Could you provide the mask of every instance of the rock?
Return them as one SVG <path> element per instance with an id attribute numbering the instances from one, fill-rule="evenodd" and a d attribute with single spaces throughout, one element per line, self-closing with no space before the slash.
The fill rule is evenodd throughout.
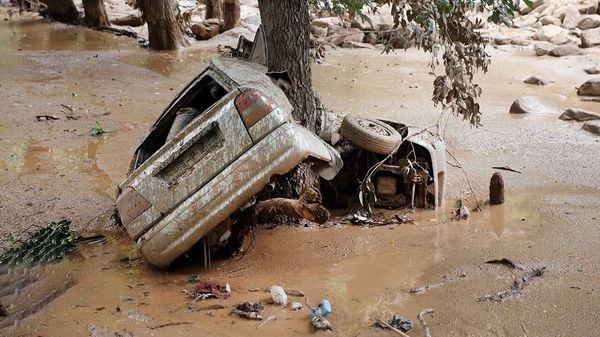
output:
<path id="1" fill-rule="evenodd" d="M 555 25 L 547 25 L 539 28 L 538 31 L 531 37 L 535 40 L 542 41 L 548 41 L 553 37 L 558 34 L 565 31 L 563 28 Z"/>
<path id="2" fill-rule="evenodd" d="M 553 25 L 560 26 L 561 24 L 561 20 L 553 16 L 548 15 L 540 18 L 539 21 L 542 25 Z"/>
<path id="3" fill-rule="evenodd" d="M 122 26 L 138 27 L 144 25 L 145 21 L 142 17 L 141 13 L 137 13 L 139 14 L 131 14 L 123 17 L 112 19 L 110 22 L 115 25 Z"/>
<path id="4" fill-rule="evenodd" d="M 575 28 L 569 31 L 570 36 L 571 35 L 577 37 L 581 37 L 582 33 L 581 29 Z"/>
<path id="5" fill-rule="evenodd" d="M 361 31 L 365 30 L 365 27 L 362 22 L 361 22 L 357 20 L 353 20 L 350 25 L 350 28 L 356 28 L 361 30 Z"/>
<path id="6" fill-rule="evenodd" d="M 554 82 L 549 80 L 548 80 L 541 76 L 531 76 L 524 80 L 524 83 L 528 84 L 537 85 L 546 85 Z"/>
<path id="7" fill-rule="evenodd" d="M 511 39 L 511 43 L 512 45 L 523 46 L 527 46 L 531 44 L 531 43 L 527 38 L 523 37 L 516 37 Z"/>
<path id="8" fill-rule="evenodd" d="M 595 0 L 591 0 L 587 8 L 586 14 L 600 14 L 599 11 L 599 1 Z"/>
<path id="9" fill-rule="evenodd" d="M 392 25 L 384 23 L 382 23 L 377 25 L 376 30 L 381 31 L 389 31 L 393 29 Z"/>
<path id="10" fill-rule="evenodd" d="M 522 28 L 530 26 L 537 22 L 538 20 L 535 16 L 531 15 L 526 15 L 518 18 L 514 20 L 513 25 L 513 27 L 518 28 Z"/>
<path id="11" fill-rule="evenodd" d="M 532 3 L 531 7 L 527 6 L 523 6 L 519 11 L 519 12 L 521 15 L 525 15 L 536 9 L 541 6 L 545 5 L 545 0 L 537 0 Z"/>
<path id="12" fill-rule="evenodd" d="M 549 53 L 550 56 L 559 57 L 569 56 L 576 55 L 582 55 L 583 53 L 576 45 L 570 44 L 566 44 L 557 47 L 551 50 Z"/>
<path id="13" fill-rule="evenodd" d="M 496 36 L 498 37 L 493 37 L 493 43 L 496 45 L 507 45 L 512 43 L 512 38 L 503 36 Z"/>
<path id="14" fill-rule="evenodd" d="M 544 4 L 540 6 L 536 8 L 535 8 L 529 12 L 529 15 L 535 15 L 539 17 L 540 17 L 543 12 L 550 7 L 548 4 Z"/>
<path id="15" fill-rule="evenodd" d="M 536 56 L 540 56 L 547 55 L 552 49 L 556 48 L 556 45 L 546 41 L 541 41 L 534 44 L 534 50 L 536 54 Z"/>
<path id="16" fill-rule="evenodd" d="M 365 34 L 365 36 L 363 42 L 368 43 L 374 45 L 377 43 L 377 34 L 373 32 L 369 32 Z"/>
<path id="17" fill-rule="evenodd" d="M 582 125 L 582 130 L 584 130 L 597 135 L 600 135 L 600 124 L 596 124 L 586 123 Z"/>
<path id="18" fill-rule="evenodd" d="M 583 70 L 588 74 L 593 75 L 600 74 L 600 68 L 598 67 L 593 67 Z"/>
<path id="19" fill-rule="evenodd" d="M 340 19 L 336 17 L 325 17 L 321 18 L 318 18 L 311 21 L 311 26 L 315 26 L 323 28 L 328 28 L 331 26 L 336 26 L 334 25 L 340 26 L 341 24 Z"/>
<path id="20" fill-rule="evenodd" d="M 346 30 L 344 34 L 345 36 L 343 42 L 353 42 L 362 43 L 364 38 L 364 32 L 356 28 L 351 28 L 347 30 Z"/>
<path id="21" fill-rule="evenodd" d="M 291 302 L 289 308 L 294 311 L 301 310 L 304 308 L 303 304 L 299 302 Z"/>
<path id="22" fill-rule="evenodd" d="M 492 205 L 499 205 L 505 203 L 504 193 L 505 189 L 504 188 L 504 184 L 502 176 L 499 172 L 495 172 L 491 178 L 490 183 L 489 191 L 490 203 Z"/>
<path id="23" fill-rule="evenodd" d="M 595 46 L 600 45 L 600 27 L 598 28 L 586 30 L 583 31 L 581 37 L 581 41 L 582 47 L 587 48 Z"/>
<path id="24" fill-rule="evenodd" d="M 310 27 L 311 32 L 315 37 L 320 38 L 327 36 L 328 30 L 328 29 L 329 28 L 312 25 Z"/>
<path id="25" fill-rule="evenodd" d="M 572 29 L 577 27 L 577 25 L 581 19 L 581 16 L 579 12 L 575 8 L 571 7 L 569 7 L 566 12 L 561 26 L 567 29 Z"/>
<path id="26" fill-rule="evenodd" d="M 582 84 L 578 89 L 577 93 L 578 95 L 587 96 L 600 96 L 600 77 L 592 79 L 591 79 Z"/>
<path id="27" fill-rule="evenodd" d="M 577 25 L 577 28 L 584 30 L 600 27 L 600 15 L 596 14 L 591 14 L 593 15 L 587 15 L 580 20 Z"/>
<path id="28" fill-rule="evenodd" d="M 558 114 L 560 111 L 558 107 L 551 102 L 547 100 L 540 97 L 534 96 L 524 96 L 515 100 L 511 106 L 509 112 L 513 114 L 536 113 Z"/>
<path id="29" fill-rule="evenodd" d="M 207 40 L 219 34 L 220 31 L 223 24 L 222 21 L 216 21 L 206 20 L 205 22 L 192 24 L 190 28 L 192 32 L 198 40 Z"/>
<path id="30" fill-rule="evenodd" d="M 559 117 L 559 119 L 564 120 L 573 120 L 581 122 L 583 121 L 598 120 L 600 119 L 600 115 L 591 112 L 584 109 L 574 108 L 567 108 Z"/>
<path id="31" fill-rule="evenodd" d="M 374 46 L 370 44 L 361 42 L 351 41 L 344 41 L 342 45 L 343 48 L 348 48 L 367 49 L 374 49 Z"/>
<path id="32" fill-rule="evenodd" d="M 564 31 L 552 37 L 549 41 L 550 42 L 556 45 L 562 45 L 571 42 L 571 40 L 569 36 L 568 31 Z"/>

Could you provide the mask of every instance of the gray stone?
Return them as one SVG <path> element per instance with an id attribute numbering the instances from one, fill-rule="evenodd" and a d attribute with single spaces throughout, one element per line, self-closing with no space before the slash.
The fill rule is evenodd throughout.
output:
<path id="1" fill-rule="evenodd" d="M 559 119 L 564 120 L 573 120 L 581 122 L 583 121 L 600 120 L 600 115 L 583 109 L 575 108 L 567 108 L 559 117 Z"/>
<path id="2" fill-rule="evenodd" d="M 561 26 L 567 29 L 572 29 L 577 27 L 577 25 L 581 19 L 581 16 L 579 12 L 575 8 L 571 7 L 569 7 L 566 12 Z"/>
<path id="3" fill-rule="evenodd" d="M 535 16 L 531 15 L 526 15 L 518 18 L 514 20 L 513 25 L 513 27 L 518 28 L 522 28 L 530 26 L 537 22 L 538 20 Z"/>
<path id="4" fill-rule="evenodd" d="M 582 55 L 583 53 L 580 49 L 580 48 L 575 45 L 571 44 L 566 44 L 557 47 L 551 50 L 549 53 L 550 56 L 559 57 L 569 56 L 576 55 Z"/>
<path id="5" fill-rule="evenodd" d="M 546 41 L 541 41 L 534 44 L 534 50 L 536 54 L 536 56 L 540 56 L 547 55 L 552 49 L 556 48 L 556 45 Z"/>
<path id="6" fill-rule="evenodd" d="M 587 131 L 596 135 L 600 135 L 600 124 L 585 123 L 582 127 L 583 130 Z"/>
<path id="7" fill-rule="evenodd" d="M 576 27 L 582 30 L 586 30 L 595 28 L 600 27 L 600 15 L 596 14 L 591 14 L 593 15 L 588 15 L 584 16 L 578 23 Z"/>
<path id="8" fill-rule="evenodd" d="M 567 31 L 564 31 L 552 37 L 549 41 L 550 42 L 556 45 L 562 45 L 571 42 L 571 40 Z"/>
<path id="9" fill-rule="evenodd" d="M 593 67 L 583 70 L 588 74 L 593 75 L 600 74 L 600 68 L 598 67 Z"/>
<path id="10" fill-rule="evenodd" d="M 553 16 L 547 15 L 549 16 L 544 16 L 539 19 L 539 22 L 543 25 L 553 25 L 560 26 L 561 24 L 561 20 Z"/>
<path id="11" fill-rule="evenodd" d="M 345 34 L 344 42 L 351 42 L 349 41 L 355 42 L 362 43 L 364 38 L 364 32 L 359 29 L 355 28 L 350 28 L 343 33 L 344 36 Z"/>
<path id="12" fill-rule="evenodd" d="M 513 114 L 535 113 L 546 114 L 556 114 L 560 113 L 559 108 L 551 102 L 543 98 L 535 96 L 524 96 L 515 100 L 511 106 L 509 112 Z"/>
<path id="13" fill-rule="evenodd" d="M 341 23 L 339 18 L 335 17 L 326 17 L 322 18 L 318 18 L 313 20 L 312 19 L 311 26 L 315 26 L 325 28 L 327 28 L 331 26 L 338 25 L 338 27 Z"/>
<path id="14" fill-rule="evenodd" d="M 370 44 L 361 42 L 351 41 L 344 41 L 342 45 L 343 48 L 347 48 L 366 49 L 374 49 L 374 46 Z"/>
<path id="15" fill-rule="evenodd" d="M 319 38 L 327 36 L 328 30 L 328 28 L 324 27 L 317 26 L 315 25 L 311 25 L 310 28 L 311 33 L 316 37 Z"/>
<path id="16" fill-rule="evenodd" d="M 303 304 L 300 302 L 291 302 L 289 308 L 294 311 L 301 310 L 304 308 Z"/>
<path id="17" fill-rule="evenodd" d="M 600 45 L 600 26 L 599 28 L 591 29 L 583 31 L 581 37 L 581 41 L 582 47 L 586 48 L 595 46 Z"/>
<path id="18" fill-rule="evenodd" d="M 524 83 L 534 85 L 546 85 L 554 82 L 549 80 L 548 80 L 541 76 L 531 76 L 524 80 Z"/>
<path id="19" fill-rule="evenodd" d="M 582 84 L 578 89 L 577 93 L 578 95 L 587 96 L 600 96 L 600 77 L 592 79 L 591 79 Z"/>

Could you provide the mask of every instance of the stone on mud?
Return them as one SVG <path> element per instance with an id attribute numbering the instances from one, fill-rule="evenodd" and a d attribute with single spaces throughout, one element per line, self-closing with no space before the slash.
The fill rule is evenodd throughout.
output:
<path id="1" fill-rule="evenodd" d="M 600 96 L 600 77 L 596 77 L 598 78 L 591 79 L 582 84 L 578 89 L 577 94 L 583 96 Z"/>
<path id="2" fill-rule="evenodd" d="M 540 56 L 547 55 L 552 49 L 556 48 L 556 45 L 546 41 L 541 41 L 534 44 L 534 50 L 536 54 L 536 56 Z"/>
<path id="3" fill-rule="evenodd" d="M 600 124 L 598 123 L 584 123 L 582 127 L 583 130 L 587 131 L 596 135 L 600 135 Z"/>
<path id="4" fill-rule="evenodd" d="M 564 120 L 570 120 L 581 121 L 600 120 L 600 115 L 583 109 L 575 108 L 567 108 L 559 117 L 559 119 Z"/>
<path id="5" fill-rule="evenodd" d="M 593 75 L 600 74 L 600 68 L 596 66 L 597 67 L 594 67 L 588 68 L 584 70 L 587 74 Z"/>
<path id="6" fill-rule="evenodd" d="M 586 48 L 595 46 L 600 45 L 600 27 L 598 27 L 598 28 L 586 30 L 582 32 L 581 39 L 581 41 L 582 47 Z"/>
<path id="7" fill-rule="evenodd" d="M 490 182 L 489 191 L 490 205 L 499 205 L 505 202 L 504 194 L 505 190 L 502 176 L 499 172 L 495 172 L 492 176 Z"/>
<path id="8" fill-rule="evenodd" d="M 535 113 L 539 113 L 556 114 L 560 112 L 559 108 L 551 102 L 543 98 L 535 96 L 524 96 L 515 100 L 511 106 L 509 112 L 513 114 Z"/>
<path id="9" fill-rule="evenodd" d="M 562 45 L 557 47 L 553 49 L 548 53 L 550 56 L 559 57 L 569 56 L 576 55 L 582 55 L 583 53 L 580 49 L 580 48 L 573 44 L 565 44 L 567 45 Z"/>
<path id="10" fill-rule="evenodd" d="M 528 84 L 537 85 L 546 85 L 552 83 L 553 83 L 553 81 L 545 79 L 543 76 L 531 76 L 524 80 L 524 83 Z"/>
<path id="11" fill-rule="evenodd" d="M 537 31 L 532 37 L 534 40 L 543 41 L 548 41 L 553 37 L 558 34 L 565 31 L 562 27 L 554 25 L 547 25 L 539 28 Z"/>

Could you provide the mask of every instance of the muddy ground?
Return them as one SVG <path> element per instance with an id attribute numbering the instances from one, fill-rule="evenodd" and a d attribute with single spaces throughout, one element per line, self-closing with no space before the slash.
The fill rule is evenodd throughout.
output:
<path id="1" fill-rule="evenodd" d="M 524 173 L 503 172 L 507 190 L 507 205 L 488 207 L 464 221 L 450 221 L 453 200 L 470 197 L 462 170 L 448 165 L 446 208 L 415 213 L 415 224 L 366 228 L 330 223 L 321 227 L 282 227 L 258 230 L 255 246 L 241 259 L 213 261 L 213 268 L 205 271 L 200 260 L 164 272 L 151 268 L 137 256 L 133 243 L 125 236 L 113 233 L 106 244 L 85 246 L 69 261 L 30 271 L 29 277 L 39 281 L 2 297 L 2 302 L 13 311 L 34 308 L 27 318 L 0 331 L 1 336 L 92 336 L 103 328 L 115 331 L 126 329 L 136 336 L 184 336 L 299 335 L 312 333 L 306 311 L 294 312 L 268 304 L 264 316 L 278 316 L 256 331 L 258 323 L 229 316 L 229 308 L 236 302 L 268 299 L 267 293 L 248 290 L 278 284 L 303 291 L 312 305 L 326 297 L 333 305 L 331 336 L 390 336 L 394 333 L 371 328 L 374 319 L 397 313 L 415 321 L 411 337 L 424 334 L 415 317 L 424 307 L 436 310 L 428 319 L 433 336 L 597 336 L 600 326 L 598 314 L 600 270 L 598 221 L 600 213 L 600 138 L 581 130 L 581 123 L 560 121 L 556 115 L 508 115 L 512 100 L 522 95 L 544 96 L 562 107 L 579 107 L 600 112 L 600 103 L 580 103 L 574 89 L 589 77 L 582 70 L 600 62 L 598 52 L 566 58 L 535 57 L 529 48 L 490 49 L 494 61 L 489 73 L 478 78 L 485 92 L 481 101 L 484 126 L 476 129 L 455 118 L 444 119 L 446 144 L 463 166 L 479 199 L 484 201 L 493 166 L 507 165 Z M 80 28 L 29 20 L 0 22 L 0 234 L 3 238 L 60 218 L 72 219 L 75 230 L 91 233 L 106 229 L 116 186 L 126 175 L 132 147 L 175 94 L 199 71 L 215 50 L 191 49 L 175 53 L 159 53 L 140 49 L 133 40 Z M 408 124 L 424 127 L 436 124 L 440 111 L 429 102 L 432 78 L 428 75 L 427 57 L 415 50 L 382 56 L 378 51 L 334 50 L 314 71 L 315 85 L 326 105 L 341 112 L 398 119 Z M 478 302 L 477 297 L 509 288 L 517 273 L 503 266 L 484 264 L 488 260 L 508 257 L 531 266 L 547 266 L 546 274 L 534 280 L 520 297 L 502 303 Z M 205 300 L 194 305 L 222 304 L 226 309 L 187 313 L 187 300 L 181 290 L 191 288 L 187 277 L 197 273 L 202 281 L 229 283 L 233 294 L 228 300 Z M 557 83 L 541 87 L 523 84 L 522 79 L 539 73 Z M 35 299 L 52 292 L 63 294 L 49 303 L 35 303 Z M 96 122 L 110 131 L 96 138 L 89 134 Z M 437 285 L 422 294 L 410 294 L 410 288 Z M 57 121 L 35 122 L 35 115 L 54 115 Z"/>

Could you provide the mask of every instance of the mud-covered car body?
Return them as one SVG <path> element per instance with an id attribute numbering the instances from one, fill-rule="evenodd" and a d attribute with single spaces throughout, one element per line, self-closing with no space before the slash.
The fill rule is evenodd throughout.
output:
<path id="1" fill-rule="evenodd" d="M 283 175 L 307 159 L 314 159 L 313 169 L 325 179 L 332 179 L 343 165 L 339 154 L 319 137 L 294 122 L 291 116 L 292 108 L 284 93 L 267 74 L 265 66 L 235 58 L 217 57 L 181 92 L 167 108 L 135 151 L 130 174 L 119 186 L 121 191 L 116 203 L 121 220 L 129 235 L 135 240 L 144 257 L 151 263 L 160 267 L 167 266 L 244 205 L 265 187 L 274 175 Z M 188 121 L 181 123 L 184 109 L 191 109 L 196 115 Z"/>

